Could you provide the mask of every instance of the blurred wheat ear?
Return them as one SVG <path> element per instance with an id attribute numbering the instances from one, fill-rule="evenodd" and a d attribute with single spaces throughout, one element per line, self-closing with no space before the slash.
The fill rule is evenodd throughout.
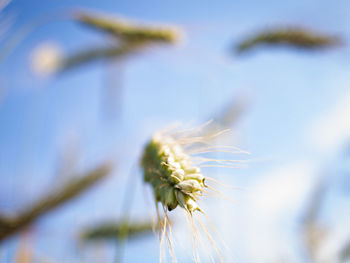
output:
<path id="1" fill-rule="evenodd" d="M 140 44 L 131 44 L 129 45 L 115 46 L 115 45 L 104 47 L 99 47 L 93 48 L 86 50 L 80 51 L 70 56 L 61 59 L 60 64 L 57 70 L 57 73 L 63 73 L 70 70 L 78 67 L 84 65 L 100 60 L 106 60 L 117 59 L 115 58 L 121 59 L 136 53 L 136 52 L 141 50 L 144 45 Z"/>
<path id="2" fill-rule="evenodd" d="M 84 231 L 82 235 L 82 240 L 86 241 L 105 240 L 123 240 L 127 238 L 135 238 L 143 235 L 152 234 L 154 227 L 154 222 L 149 221 L 141 222 L 130 222 L 127 220 L 122 220 L 118 222 L 106 222 L 91 228 Z"/>
<path id="3" fill-rule="evenodd" d="M 128 20 L 113 17 L 106 15 L 84 12 L 76 12 L 74 18 L 82 24 L 98 30 L 107 33 L 112 36 L 116 37 L 124 41 L 131 42 L 142 42 L 146 41 L 157 42 L 174 43 L 179 40 L 179 31 L 173 27 L 167 26 L 148 26 L 138 23 L 133 22 Z"/>
<path id="4" fill-rule="evenodd" d="M 259 46 L 283 46 L 296 48 L 306 50 L 321 50 L 337 47 L 343 44 L 343 42 L 341 38 L 337 36 L 316 32 L 305 28 L 295 27 L 278 27 L 255 33 L 249 37 L 245 38 L 237 44 L 234 48 L 237 54 L 242 54 L 247 52 Z"/>
<path id="5" fill-rule="evenodd" d="M 73 20 L 83 25 L 101 32 L 113 37 L 114 41 L 113 43 L 102 46 L 93 47 L 88 49 L 79 50 L 71 55 L 61 57 L 57 63 L 57 67 L 55 71 L 58 73 L 66 72 L 79 66 L 100 60 L 123 59 L 140 51 L 148 47 L 161 44 L 175 44 L 180 38 L 180 31 L 174 27 L 170 26 L 150 26 L 127 20 L 109 16 L 110 15 L 79 11 L 74 13 Z"/>
<path id="6" fill-rule="evenodd" d="M 0 242 L 6 238 L 20 231 L 48 212 L 62 205 L 80 195 L 88 189 L 107 176 L 111 170 L 111 164 L 106 163 L 89 172 L 70 181 L 60 188 L 51 192 L 42 198 L 30 207 L 25 209 L 16 216 L 11 216 L 0 215 Z"/>
<path id="7" fill-rule="evenodd" d="M 236 99 L 231 98 L 226 104 L 221 107 L 219 111 L 212 116 L 212 123 L 204 127 L 204 133 L 209 135 L 214 133 L 219 130 L 229 129 L 234 126 L 238 123 L 240 118 L 245 114 L 249 107 L 250 102 L 247 97 L 239 96 Z"/>

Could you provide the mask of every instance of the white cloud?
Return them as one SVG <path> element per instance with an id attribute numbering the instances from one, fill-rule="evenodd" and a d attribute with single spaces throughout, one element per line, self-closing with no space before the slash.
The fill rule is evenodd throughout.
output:
<path id="1" fill-rule="evenodd" d="M 286 211 L 290 211 L 298 208 L 300 204 L 305 198 L 305 194 L 309 188 L 311 180 L 315 171 L 315 166 L 309 163 L 298 163 L 294 164 L 290 164 L 276 168 L 265 175 L 260 176 L 261 178 L 252 189 L 254 196 L 252 200 L 252 207 L 257 210 L 257 212 L 270 217 L 274 217 L 280 214 L 284 214 Z"/>
<path id="2" fill-rule="evenodd" d="M 294 225 L 300 214 L 301 206 L 306 199 L 312 185 L 317 166 L 310 162 L 299 162 L 281 166 L 259 176 L 259 180 L 250 189 L 250 201 L 245 206 L 245 217 L 242 221 L 243 226 L 242 229 L 244 238 L 246 243 L 245 247 L 252 262 L 275 260 L 285 256 L 292 258 L 299 254 L 294 251 L 291 241 L 296 233 L 291 226 Z"/>
<path id="3" fill-rule="evenodd" d="M 329 153 L 331 154 L 335 152 L 350 140 L 350 91 L 341 96 L 338 102 L 320 116 L 317 119 L 311 126 L 309 133 L 310 140 L 316 148 L 316 150 L 320 151 L 323 153 Z"/>

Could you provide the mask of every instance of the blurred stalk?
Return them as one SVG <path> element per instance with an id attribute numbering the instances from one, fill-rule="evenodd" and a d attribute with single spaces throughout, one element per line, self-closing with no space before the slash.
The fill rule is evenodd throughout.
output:
<path id="1" fill-rule="evenodd" d="M 349 260 L 350 258 L 350 239 L 341 250 L 340 255 L 340 260 L 341 262 L 345 262 Z"/>
<path id="2" fill-rule="evenodd" d="M 318 261 L 319 250 L 327 235 L 328 231 L 326 227 L 321 225 L 319 221 L 320 212 L 323 205 L 324 200 L 328 186 L 328 181 L 322 179 L 315 188 L 308 206 L 305 213 L 303 223 L 303 235 L 305 243 L 306 250 L 308 254 L 309 260 L 314 263 Z"/>
<path id="3" fill-rule="evenodd" d="M 19 241 L 18 248 L 17 248 L 15 256 L 14 263 L 28 263 L 33 262 L 33 256 L 34 252 L 32 239 L 31 241 L 29 233 L 25 232 L 20 236 Z"/>
<path id="4" fill-rule="evenodd" d="M 11 217 L 0 215 L 0 242 L 12 235 L 22 230 L 39 218 L 52 210 L 64 204 L 74 198 L 80 195 L 88 189 L 107 176 L 111 170 L 111 165 L 106 163 L 91 171 L 79 178 L 75 178 L 61 187 L 61 189 L 54 191 L 43 197 L 33 205 L 17 215 Z"/>
<path id="5" fill-rule="evenodd" d="M 7 6 L 10 4 L 11 0 L 0 0 L 0 12 L 2 12 L 6 7 Z"/>

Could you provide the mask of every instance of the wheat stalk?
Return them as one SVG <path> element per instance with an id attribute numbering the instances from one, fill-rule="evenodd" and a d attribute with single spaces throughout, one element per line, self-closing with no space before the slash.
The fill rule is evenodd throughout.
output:
<path id="1" fill-rule="evenodd" d="M 20 231 L 35 221 L 40 217 L 80 195 L 88 189 L 107 176 L 111 170 L 111 166 L 108 164 L 104 164 L 78 178 L 72 180 L 59 189 L 54 191 L 43 197 L 33 205 L 15 216 L 0 216 L 0 242 L 6 238 Z"/>

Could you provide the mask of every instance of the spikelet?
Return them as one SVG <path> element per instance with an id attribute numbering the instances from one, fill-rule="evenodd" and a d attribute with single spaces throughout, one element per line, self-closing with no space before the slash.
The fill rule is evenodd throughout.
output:
<path id="1" fill-rule="evenodd" d="M 223 262 L 221 251 L 217 248 L 212 235 L 200 218 L 203 214 L 217 235 L 220 235 L 199 205 L 200 198 L 209 195 L 222 197 L 229 199 L 207 183 L 207 181 L 218 182 L 202 173 L 201 167 L 210 166 L 228 167 L 232 169 L 232 163 L 237 162 L 234 160 L 220 160 L 191 155 L 219 151 L 231 153 L 243 153 L 235 147 L 217 147 L 211 145 L 212 140 L 225 131 L 209 134 L 204 127 L 182 131 L 171 131 L 156 133 L 145 147 L 143 154 L 141 163 L 143 170 L 145 183 L 150 184 L 153 190 L 155 202 L 160 203 L 164 210 L 164 219 L 161 221 L 157 205 L 157 210 L 160 232 L 160 245 L 162 248 L 162 241 L 166 238 L 172 258 L 172 262 L 176 262 L 176 257 L 173 248 L 171 238 L 172 233 L 167 211 L 172 211 L 178 207 L 184 211 L 192 232 L 193 258 L 195 262 L 200 262 L 200 257 L 198 251 L 198 241 L 204 246 L 200 239 L 200 232 L 197 230 L 203 230 L 205 236 L 206 236 L 211 248 L 215 250 L 220 262 Z M 213 263 L 214 261 L 208 250 L 206 250 Z M 199 223 L 199 229 L 197 229 L 196 223 Z M 198 216 L 195 212 L 199 212 Z M 162 258 L 160 254 L 160 262 Z"/>
<path id="2" fill-rule="evenodd" d="M 205 186 L 205 177 L 200 173 L 200 168 L 193 165 L 189 156 L 185 154 L 181 146 L 171 137 L 165 137 L 157 133 L 152 139 L 145 149 L 142 161 L 142 165 L 144 169 L 144 180 L 152 185 L 156 201 L 160 202 L 170 211 L 179 206 L 191 213 L 200 209 L 196 202 Z"/>

